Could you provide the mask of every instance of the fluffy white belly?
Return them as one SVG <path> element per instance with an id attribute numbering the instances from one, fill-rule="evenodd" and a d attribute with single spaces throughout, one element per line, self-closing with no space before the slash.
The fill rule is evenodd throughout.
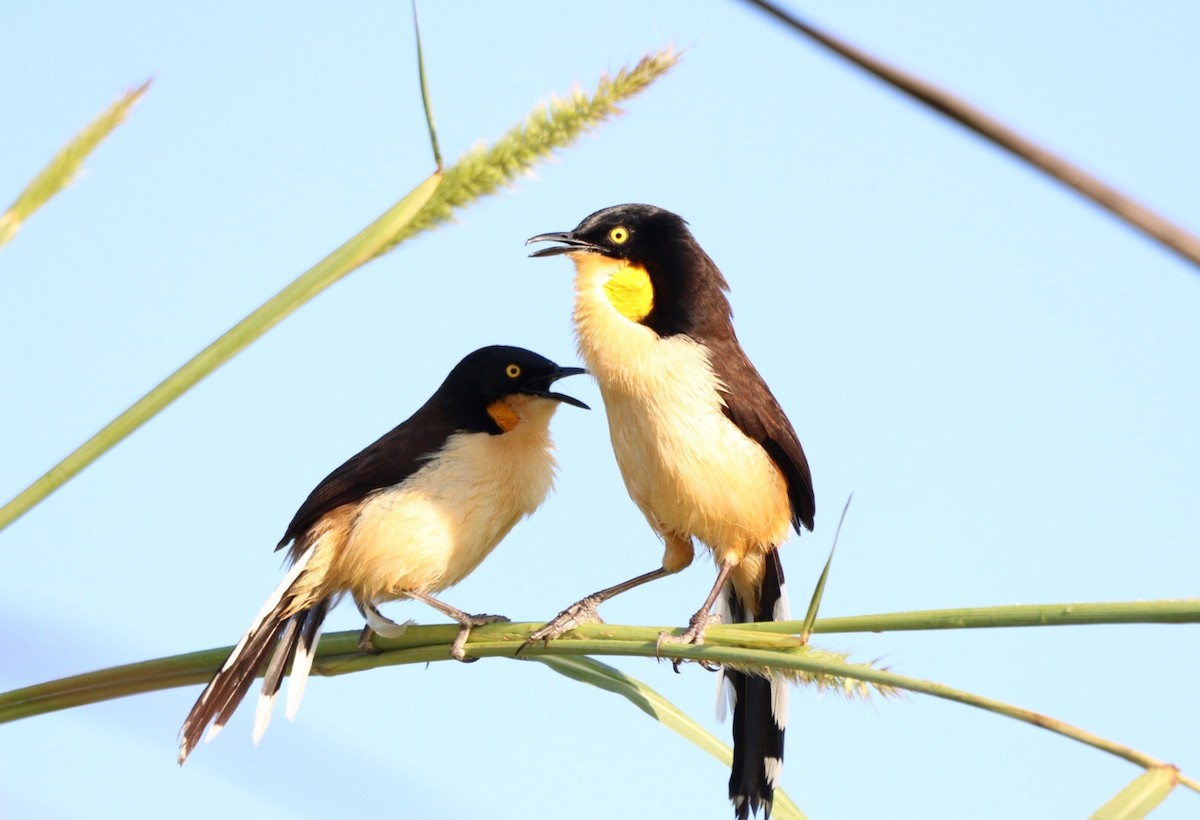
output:
<path id="1" fill-rule="evenodd" d="M 695 536 L 712 549 L 718 561 L 738 562 L 746 549 L 760 551 L 779 544 L 787 537 L 790 526 L 786 485 L 777 467 L 759 444 L 746 437 L 724 414 L 718 387 L 704 348 L 686 336 L 661 338 L 639 327 L 622 353 L 609 344 L 582 353 L 599 382 L 607 411 L 614 451 L 630 495 L 656 530 Z"/>
<path id="2" fill-rule="evenodd" d="M 380 601 L 401 596 L 408 589 L 434 594 L 453 585 L 472 572 L 521 518 L 534 512 L 547 495 L 553 483 L 554 463 L 546 425 L 524 424 L 506 434 L 469 433 L 452 435 L 438 457 L 425 465 L 405 483 L 378 492 L 362 504 L 338 561 L 337 576 L 347 580 L 346 586 L 361 600 Z"/>

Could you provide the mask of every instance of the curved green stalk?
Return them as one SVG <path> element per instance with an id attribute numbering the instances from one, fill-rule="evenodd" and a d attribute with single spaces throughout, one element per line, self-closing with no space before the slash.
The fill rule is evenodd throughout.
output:
<path id="1" fill-rule="evenodd" d="M 957 122 L 1080 194 L 1177 254 L 1195 266 L 1200 267 L 1200 236 L 1191 233 L 1071 162 L 1021 134 L 975 106 L 922 78 L 900 69 L 849 43 L 801 19 L 778 4 L 767 0 L 746 0 L 794 30 L 933 110 Z"/>
<path id="2" fill-rule="evenodd" d="M 743 627 L 714 627 L 707 632 L 704 646 L 670 644 L 663 647 L 663 657 L 720 663 L 754 672 L 769 668 L 799 680 L 840 690 L 849 695 L 867 695 L 869 686 L 885 695 L 903 689 L 970 705 L 1043 728 L 1130 761 L 1146 769 L 1167 768 L 1171 765 L 1150 755 L 1042 714 L 937 683 L 845 661 L 841 656 L 800 645 L 799 638 Z M 0 694 L 0 723 L 101 700 L 206 681 L 227 656 L 230 646 L 93 672 Z M 383 666 L 447 660 L 457 625 L 410 627 L 401 638 L 377 641 L 385 651 L 379 655 L 365 655 L 357 649 L 357 631 L 332 633 L 322 637 L 312 673 L 331 677 Z M 659 657 L 656 642 L 660 628 L 595 624 L 583 626 L 545 647 L 533 644 L 526 652 L 534 658 L 592 655 Z M 505 624 L 477 627 L 467 648 L 471 656 L 512 658 L 516 650 L 541 624 Z M 1180 773 L 1178 782 L 1200 793 L 1200 782 Z M 1089 612 L 1089 608 L 1118 606 L 1110 605 L 1072 605 L 1068 608 Z M 954 610 L 968 623 L 973 620 L 970 611 Z M 1002 608 L 990 608 L 991 617 L 1003 616 Z M 1129 613 L 1117 612 L 1122 622 L 1130 622 Z M 1087 623 L 1098 623 L 1094 612 Z"/>

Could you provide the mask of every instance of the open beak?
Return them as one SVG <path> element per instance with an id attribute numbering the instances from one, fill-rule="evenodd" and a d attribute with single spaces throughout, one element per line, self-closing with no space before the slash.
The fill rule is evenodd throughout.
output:
<path id="1" fill-rule="evenodd" d="M 526 245 L 538 242 L 544 242 L 549 241 L 563 243 L 559 245 L 540 249 L 531 253 L 529 257 L 543 257 L 580 251 L 589 252 L 599 252 L 600 248 L 592 243 L 574 237 L 573 232 L 559 232 L 536 235 L 526 240 Z"/>
<path id="2" fill-rule="evenodd" d="M 585 403 L 571 396 L 551 391 L 550 387 L 558 380 L 570 376 L 583 374 L 587 372 L 585 369 L 577 367 L 560 367 L 552 373 L 522 391 L 527 394 L 543 398 L 552 399 L 585 409 L 591 409 Z"/>

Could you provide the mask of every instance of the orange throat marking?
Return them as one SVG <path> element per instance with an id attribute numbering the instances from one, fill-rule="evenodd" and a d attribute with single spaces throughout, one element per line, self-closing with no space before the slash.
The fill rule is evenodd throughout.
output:
<path id="1" fill-rule="evenodd" d="M 504 400 L 500 399 L 491 403 L 487 408 L 487 412 L 501 430 L 506 433 L 515 428 L 520 422 L 520 417 Z"/>

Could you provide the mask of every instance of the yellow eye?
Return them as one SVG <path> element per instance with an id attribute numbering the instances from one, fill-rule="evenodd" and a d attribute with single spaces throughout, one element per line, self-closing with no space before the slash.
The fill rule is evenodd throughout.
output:
<path id="1" fill-rule="evenodd" d="M 614 244 L 619 245 L 623 244 L 629 239 L 629 232 L 624 226 L 619 226 L 609 230 L 609 238 Z"/>
<path id="2" fill-rule="evenodd" d="M 522 371 L 520 367 L 516 363 L 507 365 L 505 372 L 508 377 L 514 379 L 520 376 Z"/>

